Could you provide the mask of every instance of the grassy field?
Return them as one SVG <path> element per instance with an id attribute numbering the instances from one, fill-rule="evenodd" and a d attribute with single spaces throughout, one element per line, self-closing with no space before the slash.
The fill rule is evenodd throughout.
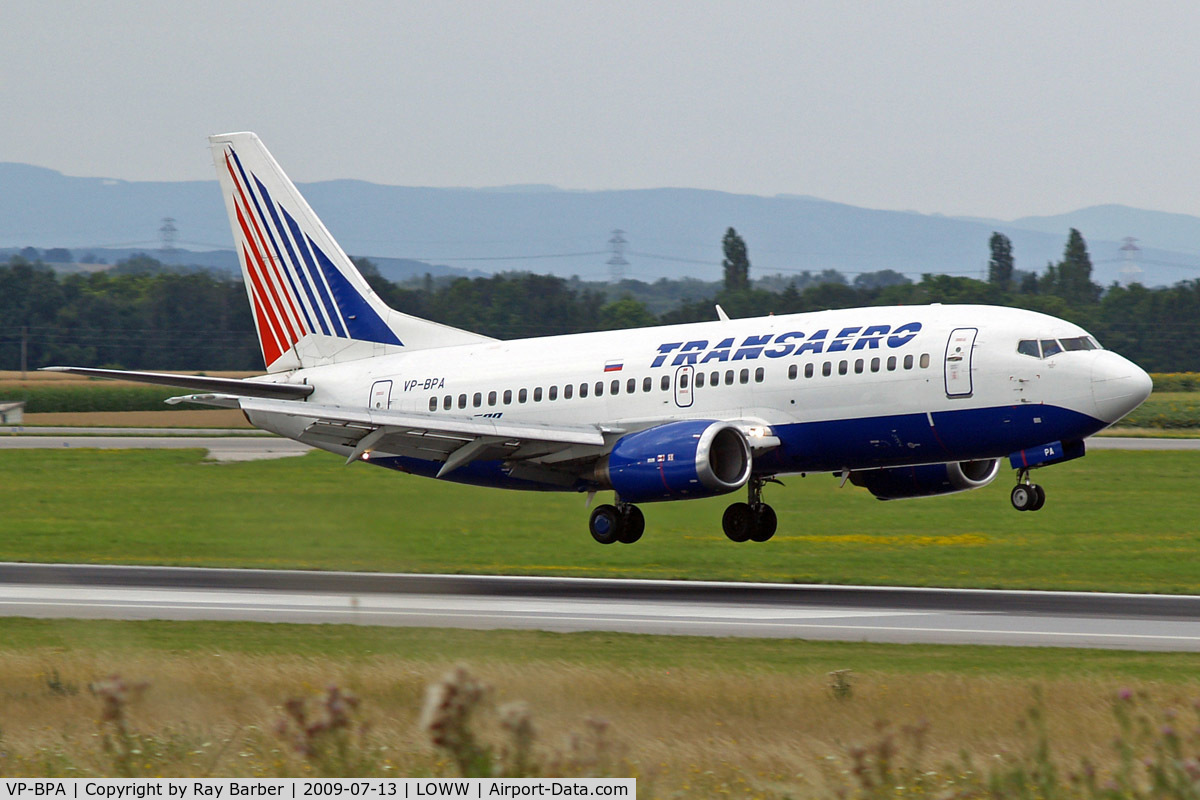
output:
<path id="1" fill-rule="evenodd" d="M 647 533 L 636 545 L 597 546 L 587 533 L 583 496 L 506 492 L 435 482 L 359 464 L 348 467 L 330 454 L 235 464 L 205 463 L 201 451 L 92 451 L 86 450 L 0 451 L 0 560 L 588 576 L 711 579 L 1197 593 L 1200 581 L 1194 558 L 1200 543 L 1200 496 L 1194 490 L 1200 452 L 1099 452 L 1038 474 L 1050 497 L 1044 511 L 1021 514 L 1009 507 L 1009 473 L 984 490 L 947 497 L 884 503 L 851 486 L 840 489 L 829 474 L 790 478 L 786 487 L 769 487 L 767 497 L 780 514 L 779 534 L 765 545 L 729 543 L 720 531 L 720 517 L 728 498 L 646 505 Z"/>
<path id="2" fill-rule="evenodd" d="M 469 725 L 479 743 L 492 748 L 495 765 L 511 767 L 513 702 L 525 702 L 534 740 L 527 774 L 636 776 L 642 797 L 721 797 L 946 796 L 1036 796 L 1011 786 L 986 794 L 989 781 L 1033 776 L 1053 765 L 1064 796 L 1074 796 L 1068 776 L 1094 764 L 1102 781 L 1120 773 L 1119 746 L 1153 763 L 1167 743 L 1157 730 L 1169 722 L 1189 732 L 1197 717 L 1191 702 L 1200 695 L 1200 655 L 1012 648 L 945 647 L 641 636 L 206 623 L 0 620 L 0 773 L 7 776 L 176 775 L 184 776 L 354 774 L 419 776 L 457 774 L 450 752 L 434 747 L 420 717 L 425 691 L 455 664 L 466 663 L 472 676 L 488 688 Z M 353 693 L 360 703 L 333 734 L 303 740 L 311 755 L 297 753 L 294 728 L 282 725 L 290 698 L 306 699 L 310 720 L 322 714 L 319 698 L 331 685 Z M 845 691 L 833 690 L 830 671 L 849 669 Z M 126 696 L 115 715 L 105 703 L 123 683 Z M 1176 796 L 1161 787 L 1155 797 Z M 1140 762 L 1135 779 L 1146 781 Z"/>

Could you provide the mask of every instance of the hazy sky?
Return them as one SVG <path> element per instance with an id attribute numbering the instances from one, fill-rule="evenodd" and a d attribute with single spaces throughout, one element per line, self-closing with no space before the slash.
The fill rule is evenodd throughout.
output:
<path id="1" fill-rule="evenodd" d="M 1009 218 L 1111 202 L 1200 215 L 1200 3 L 949 0 L 942 2 L 529 2 L 224 2 L 71 2 L 0 0 L 0 160 L 33 163 L 70 174 L 141 180 L 207 179 L 213 175 L 204 135 L 231 130 L 256 130 L 295 181 L 350 177 L 399 185 L 460 186 L 547 183 L 574 189 L 693 187 L 757 194 L 806 194 L 862 206 Z"/>

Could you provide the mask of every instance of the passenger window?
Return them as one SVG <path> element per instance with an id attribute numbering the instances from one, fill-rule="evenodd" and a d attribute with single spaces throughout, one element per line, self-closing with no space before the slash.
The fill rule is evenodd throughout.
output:
<path id="1" fill-rule="evenodd" d="M 879 357 L 875 357 L 871 359 L 871 363 L 870 368 L 872 373 L 880 371 L 881 362 Z"/>
<path id="2" fill-rule="evenodd" d="M 459 395 L 458 400 L 458 409 L 465 409 L 467 406 L 467 396 L 465 393 Z"/>
<path id="3" fill-rule="evenodd" d="M 827 361 L 822 364 L 822 375 L 826 377 L 831 376 L 832 372 L 832 363 Z"/>
<path id="4" fill-rule="evenodd" d="M 857 359 L 854 366 L 854 370 L 856 374 L 860 374 L 864 372 L 864 359 Z"/>
<path id="5" fill-rule="evenodd" d="M 563 399 L 572 399 L 573 395 L 574 385 L 572 384 L 566 384 L 563 389 Z"/>
<path id="6" fill-rule="evenodd" d="M 848 371 L 848 362 L 844 360 L 839 362 L 838 373 L 840 375 L 846 375 Z"/>
<path id="7" fill-rule="evenodd" d="M 594 395 L 597 397 L 602 397 L 604 393 L 604 385 L 602 381 L 596 381 L 594 387 Z"/>
<path id="8" fill-rule="evenodd" d="M 928 368 L 930 364 L 930 355 L 927 353 L 925 353 L 920 356 L 920 368 L 924 369 Z"/>
<path id="9" fill-rule="evenodd" d="M 749 369 L 741 369 L 739 376 L 739 380 L 741 384 L 747 384 L 749 381 Z"/>
<path id="10" fill-rule="evenodd" d="M 620 388 L 620 380 L 613 380 L 610 385 L 610 394 L 615 395 L 619 394 Z"/>
<path id="11" fill-rule="evenodd" d="M 814 365 L 810 362 L 805 365 L 804 373 L 806 378 L 812 378 L 814 375 Z"/>
<path id="12" fill-rule="evenodd" d="M 476 408 L 481 407 L 482 403 L 482 393 L 477 392 L 473 394 L 473 399 L 472 405 Z"/>
<path id="13" fill-rule="evenodd" d="M 727 370 L 725 373 L 725 385 L 733 385 L 734 381 L 734 372 L 731 370 Z"/>
<path id="14" fill-rule="evenodd" d="M 543 394 L 542 387 L 536 387 L 533 391 L 533 402 L 541 402 Z"/>
<path id="15" fill-rule="evenodd" d="M 660 381 L 661 390 L 665 391 L 669 390 L 670 386 L 670 376 L 666 375 L 663 375 Z"/>
<path id="16" fill-rule="evenodd" d="M 701 372 L 696 373 L 695 387 L 703 387 L 705 384 L 705 373 Z"/>
<path id="17" fill-rule="evenodd" d="M 720 373 L 716 371 L 712 371 L 710 375 L 710 386 L 716 387 L 720 385 Z"/>
<path id="18" fill-rule="evenodd" d="M 904 369 L 909 370 L 913 368 L 914 359 L 912 355 L 906 355 L 904 358 Z"/>
<path id="19" fill-rule="evenodd" d="M 650 392 L 652 389 L 652 378 L 648 376 L 643 379 L 642 392 Z"/>
<path id="20" fill-rule="evenodd" d="M 755 370 L 755 382 L 759 383 L 763 382 L 765 375 L 764 368 L 760 367 Z"/>
<path id="21" fill-rule="evenodd" d="M 503 404 L 507 405 L 511 404 L 513 395 L 512 390 L 505 390 L 503 394 Z"/>
<path id="22" fill-rule="evenodd" d="M 558 388 L 555 384 L 548 388 L 548 399 L 551 401 L 555 401 L 558 396 Z"/>
<path id="23" fill-rule="evenodd" d="M 488 395 L 488 406 L 495 406 L 497 403 L 497 391 L 490 391 Z"/>
<path id="24" fill-rule="evenodd" d="M 636 391 L 636 379 L 632 378 L 629 378 L 626 383 L 626 393 L 631 394 Z"/>
<path id="25" fill-rule="evenodd" d="M 1018 344 L 1017 353 L 1037 358 L 1041 358 L 1039 347 L 1037 340 L 1021 340 Z"/>
<path id="26" fill-rule="evenodd" d="M 887 371 L 892 371 L 896 370 L 897 360 L 895 356 L 890 356 L 887 360 Z"/>
<path id="27" fill-rule="evenodd" d="M 796 379 L 798 374 L 798 366 L 794 364 L 789 366 L 788 373 L 788 378 L 792 380 Z"/>
<path id="28" fill-rule="evenodd" d="M 1041 341 L 1043 357 L 1049 357 L 1063 351 L 1057 340 L 1051 339 Z"/>
<path id="29" fill-rule="evenodd" d="M 523 388 L 518 391 L 518 402 L 523 404 L 527 402 L 528 398 L 528 389 Z"/>
<path id="30" fill-rule="evenodd" d="M 438 406 L 438 402 L 436 397 L 431 397 L 429 403 L 429 411 L 436 411 Z"/>
<path id="31" fill-rule="evenodd" d="M 579 387 L 579 395 L 580 399 L 588 397 L 588 383 L 581 383 Z"/>
<path id="32" fill-rule="evenodd" d="M 679 377 L 679 385 L 681 389 L 686 389 L 689 384 L 688 372 L 682 372 Z"/>
<path id="33" fill-rule="evenodd" d="M 452 406 L 452 396 L 448 395 L 443 397 L 443 410 L 450 410 Z"/>

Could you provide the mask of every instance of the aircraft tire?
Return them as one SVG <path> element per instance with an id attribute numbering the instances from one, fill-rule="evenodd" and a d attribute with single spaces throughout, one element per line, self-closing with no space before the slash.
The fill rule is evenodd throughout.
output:
<path id="1" fill-rule="evenodd" d="M 618 541 L 625 544 L 631 544 L 637 541 L 642 537 L 645 527 L 644 515 L 637 506 L 630 504 L 624 504 L 619 507 L 620 519 L 619 531 L 617 537 Z"/>
<path id="2" fill-rule="evenodd" d="M 728 538 L 735 542 L 744 542 L 749 539 L 754 528 L 755 516 L 750 505 L 743 502 L 736 502 L 727 507 L 722 520 L 723 531 Z"/>
<path id="3" fill-rule="evenodd" d="M 1011 502 L 1014 508 L 1019 511 L 1027 511 L 1032 509 L 1036 501 L 1037 496 L 1034 484 L 1021 484 L 1015 485 L 1010 496 Z"/>
<path id="4" fill-rule="evenodd" d="M 617 541 L 621 530 L 621 516 L 616 507 L 608 504 L 602 504 L 594 509 L 589 520 L 589 530 L 593 538 L 600 544 L 610 544 Z"/>
<path id="5" fill-rule="evenodd" d="M 1029 508 L 1030 511 L 1038 511 L 1044 506 L 1046 499 L 1045 490 L 1039 485 L 1031 483 L 1030 488 L 1034 491 L 1035 497 L 1034 503 Z"/>
<path id="6" fill-rule="evenodd" d="M 749 539 L 755 542 L 765 542 L 773 537 L 777 529 L 777 515 L 773 508 L 765 503 L 759 503 L 752 506 L 753 516 L 753 524 Z"/>

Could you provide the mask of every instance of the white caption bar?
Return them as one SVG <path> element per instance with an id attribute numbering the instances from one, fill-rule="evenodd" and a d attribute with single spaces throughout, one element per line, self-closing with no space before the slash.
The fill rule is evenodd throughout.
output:
<path id="1" fill-rule="evenodd" d="M 333 798 L 378 798 L 384 800 L 406 798 L 532 798 L 579 797 L 636 798 L 636 779 L 583 778 L 579 779 L 533 778 L 443 779 L 268 779 L 242 778 L 220 779 L 130 779 L 0 779 L 0 800 L 54 800 L 59 797 L 74 800 L 142 800 L 149 798 L 165 798 L 177 800 L 228 800 L 232 798 L 283 798 L 287 800 L 329 800 Z"/>

